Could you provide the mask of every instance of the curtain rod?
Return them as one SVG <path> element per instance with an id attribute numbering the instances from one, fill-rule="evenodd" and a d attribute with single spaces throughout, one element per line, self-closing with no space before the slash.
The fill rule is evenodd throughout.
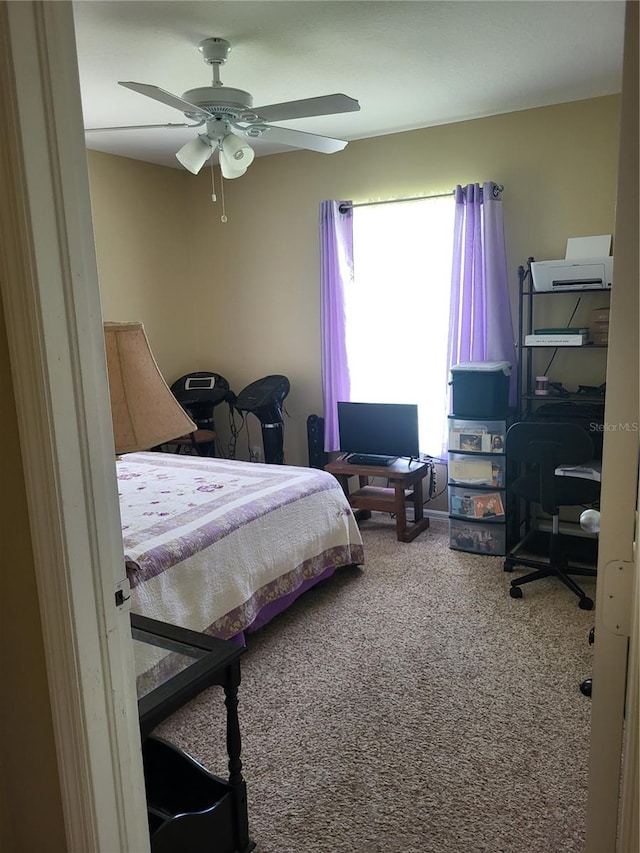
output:
<path id="1" fill-rule="evenodd" d="M 444 197 L 448 197 L 454 194 L 455 190 L 450 191 L 450 192 L 413 197 L 358 203 L 341 203 L 338 209 L 340 213 L 345 213 L 347 210 L 362 207 L 377 205 L 389 204 Z M 497 184 L 495 186 L 498 192 L 502 192 L 504 189 L 503 185 Z"/>

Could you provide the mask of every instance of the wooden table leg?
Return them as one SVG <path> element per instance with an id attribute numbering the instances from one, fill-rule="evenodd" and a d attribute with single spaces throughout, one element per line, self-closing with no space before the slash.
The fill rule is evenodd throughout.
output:
<path id="1" fill-rule="evenodd" d="M 226 733 L 229 775 L 229 785 L 232 789 L 235 821 L 235 835 L 236 849 L 242 853 L 248 853 L 255 848 L 255 843 L 249 838 L 246 783 L 242 775 L 241 748 L 241 739 L 237 708 L 238 704 L 238 688 L 240 681 L 240 666 L 237 662 L 231 666 L 223 687 L 225 695 L 225 703 L 227 711 L 227 729 Z"/>
<path id="2" fill-rule="evenodd" d="M 418 522 L 424 518 L 423 509 L 423 481 L 421 477 L 414 485 L 413 490 L 413 499 L 412 499 L 414 510 L 414 521 Z"/>
<path id="3" fill-rule="evenodd" d="M 412 484 L 412 502 L 414 513 L 414 520 L 411 525 L 407 525 L 406 518 L 406 504 L 403 484 L 399 482 L 394 482 L 396 515 L 396 528 L 398 541 L 410 542 L 425 529 L 429 527 L 429 518 L 425 517 L 423 511 L 423 502 L 422 477 L 418 477 Z"/>
<path id="4" fill-rule="evenodd" d="M 396 531 L 398 541 L 405 541 L 406 530 L 407 526 L 405 497 L 403 483 L 399 481 L 394 481 L 395 505 L 394 507 L 396 516 Z"/>

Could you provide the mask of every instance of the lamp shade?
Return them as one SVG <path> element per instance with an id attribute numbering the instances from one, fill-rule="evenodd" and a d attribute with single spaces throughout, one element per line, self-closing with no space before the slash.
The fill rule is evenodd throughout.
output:
<path id="1" fill-rule="evenodd" d="M 138 322 L 115 323 L 105 322 L 104 331 L 115 448 L 117 454 L 149 449 L 196 430 L 196 426 L 187 415 L 170 390 L 160 372 L 151 351 L 142 323 Z"/>

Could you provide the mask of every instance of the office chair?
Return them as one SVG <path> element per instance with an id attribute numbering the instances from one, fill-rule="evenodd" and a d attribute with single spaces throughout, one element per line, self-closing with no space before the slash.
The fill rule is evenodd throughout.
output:
<path id="1" fill-rule="evenodd" d="M 555 475 L 555 469 L 560 465 L 579 465 L 593 458 L 594 452 L 590 435 L 581 427 L 572 423 L 554 423 L 531 420 L 512 424 L 506 435 L 506 462 L 520 462 L 522 473 L 511 484 L 510 489 L 518 497 L 526 501 L 539 504 L 552 518 L 552 529 L 549 536 L 548 559 L 544 561 L 530 556 L 520 557 L 539 531 L 531 531 L 505 556 L 504 571 L 513 571 L 514 566 L 521 565 L 535 570 L 510 582 L 510 594 L 512 598 L 522 598 L 522 585 L 546 577 L 555 577 L 579 597 L 579 608 L 586 610 L 593 609 L 593 602 L 569 575 L 596 576 L 596 569 L 571 565 L 566 554 L 567 538 L 559 533 L 559 507 L 594 504 L 600 497 L 600 483 L 587 479 Z"/>

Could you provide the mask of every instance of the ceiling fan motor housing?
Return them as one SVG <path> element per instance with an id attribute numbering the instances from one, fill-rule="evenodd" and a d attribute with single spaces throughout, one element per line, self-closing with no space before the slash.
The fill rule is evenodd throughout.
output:
<path id="1" fill-rule="evenodd" d="M 182 99 L 203 109 L 203 114 L 220 114 L 234 118 L 244 113 L 253 106 L 253 99 L 249 92 L 229 87 L 209 87 L 194 88 L 183 93 Z M 196 113 L 184 113 L 192 118 Z"/>
<path id="2" fill-rule="evenodd" d="M 224 64 L 231 49 L 231 44 L 225 39 L 217 37 L 212 37 L 203 40 L 199 43 L 198 48 L 202 55 L 205 62 L 212 64 Z"/>

